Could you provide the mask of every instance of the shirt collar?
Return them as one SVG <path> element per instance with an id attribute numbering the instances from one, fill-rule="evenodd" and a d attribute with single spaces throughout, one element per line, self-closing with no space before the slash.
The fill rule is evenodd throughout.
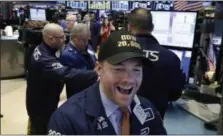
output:
<path id="1" fill-rule="evenodd" d="M 99 85 L 100 94 L 102 102 L 103 105 L 106 113 L 107 117 L 109 117 L 118 109 L 118 105 L 117 105 L 108 98 L 103 91 L 101 85 Z"/>
<path id="2" fill-rule="evenodd" d="M 110 100 L 105 94 L 102 89 L 101 85 L 99 84 L 100 95 L 101 97 L 102 103 L 104 107 L 107 117 L 110 117 L 119 107 L 119 106 Z M 131 110 L 130 105 L 128 108 L 130 113 L 131 113 Z"/>
<path id="3" fill-rule="evenodd" d="M 72 46 L 73 47 L 78 51 L 80 52 L 77 48 L 76 47 L 74 43 L 73 44 L 72 40 L 70 40 L 70 43 Z M 90 46 L 87 46 L 85 52 L 81 52 L 81 53 L 86 53 L 84 54 L 88 53 L 88 47 Z"/>
<path id="4" fill-rule="evenodd" d="M 71 45 L 73 45 L 76 49 L 76 47 L 72 40 L 70 40 Z"/>

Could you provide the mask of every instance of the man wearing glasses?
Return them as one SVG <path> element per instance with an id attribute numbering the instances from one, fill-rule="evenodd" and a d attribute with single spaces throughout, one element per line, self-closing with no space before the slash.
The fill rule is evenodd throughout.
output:
<path id="1" fill-rule="evenodd" d="M 93 49 L 92 48 L 88 43 L 88 40 L 90 36 L 90 31 L 87 26 L 86 24 L 80 23 L 79 23 L 72 28 L 70 36 L 70 41 L 67 45 L 65 49 L 63 50 L 60 58 L 60 62 L 64 65 L 69 67 L 74 68 L 85 70 L 93 70 L 95 66 L 96 60 L 95 54 Z M 66 84 L 66 88 L 67 98 L 69 98 L 74 94 L 90 86 L 80 86 L 71 82 L 68 81 Z"/>
<path id="2" fill-rule="evenodd" d="M 63 46 L 65 38 L 65 34 L 64 33 L 63 28 L 56 24 L 47 24 L 43 29 L 42 33 L 43 37 L 43 43 L 36 47 L 31 58 L 30 69 L 28 75 L 27 81 L 26 102 L 26 106 L 29 118 L 28 131 L 28 135 L 47 135 L 47 126 L 49 119 L 52 114 L 57 108 L 58 103 L 60 94 L 63 88 L 64 82 L 71 81 L 79 86 L 89 86 L 95 83 L 98 78 L 97 74 L 94 71 L 80 70 L 74 68 L 70 68 L 62 65 L 59 61 L 59 57 L 58 50 Z"/>

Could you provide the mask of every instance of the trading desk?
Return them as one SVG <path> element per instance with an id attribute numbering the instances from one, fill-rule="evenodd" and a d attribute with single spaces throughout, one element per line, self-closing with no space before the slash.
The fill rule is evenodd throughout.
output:
<path id="1" fill-rule="evenodd" d="M 0 40 L 1 56 L 1 79 L 11 78 L 16 77 L 23 76 L 24 74 L 24 51 L 22 45 L 20 45 L 17 43 L 18 39 L 18 36 L 9 36 L 11 37 L 6 36 L 2 36 Z"/>
<path id="2" fill-rule="evenodd" d="M 205 135 L 215 135 L 216 133 L 215 131 L 211 131 L 204 128 L 204 121 L 194 116 L 188 112 L 179 107 L 180 106 L 176 103 L 172 104 L 174 105 L 170 105 L 164 118 L 164 124 L 166 128 L 168 134 L 188 134 Z"/>

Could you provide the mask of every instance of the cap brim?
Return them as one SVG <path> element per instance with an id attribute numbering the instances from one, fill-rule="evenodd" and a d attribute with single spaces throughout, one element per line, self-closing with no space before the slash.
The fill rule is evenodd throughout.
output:
<path id="1" fill-rule="evenodd" d="M 124 52 L 117 54 L 106 59 L 110 64 L 115 65 L 124 61 L 135 58 L 138 58 L 142 60 L 143 65 L 148 66 L 152 64 L 152 63 L 149 59 L 145 57 L 141 54 L 140 53 L 128 52 Z"/>

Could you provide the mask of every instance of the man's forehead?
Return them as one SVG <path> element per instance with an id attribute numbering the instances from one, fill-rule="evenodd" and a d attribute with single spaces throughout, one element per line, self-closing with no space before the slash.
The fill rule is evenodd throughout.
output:
<path id="1" fill-rule="evenodd" d="M 144 63 L 142 63 L 142 59 L 138 58 L 131 58 L 133 59 L 129 59 L 116 64 L 112 64 L 108 62 L 110 61 L 105 60 L 105 61 L 98 62 L 104 65 L 117 66 L 123 66 L 127 64 L 131 64 L 136 66 L 140 66 Z"/>
<path id="2" fill-rule="evenodd" d="M 51 34 L 60 35 L 64 35 L 64 31 L 61 29 L 57 29 L 53 31 L 52 30 Z"/>
<path id="3" fill-rule="evenodd" d="M 119 65 L 132 64 L 137 65 L 141 65 L 142 63 L 142 59 L 138 58 L 131 58 L 133 59 L 129 59 L 116 64 L 114 64 L 118 66 Z"/>

